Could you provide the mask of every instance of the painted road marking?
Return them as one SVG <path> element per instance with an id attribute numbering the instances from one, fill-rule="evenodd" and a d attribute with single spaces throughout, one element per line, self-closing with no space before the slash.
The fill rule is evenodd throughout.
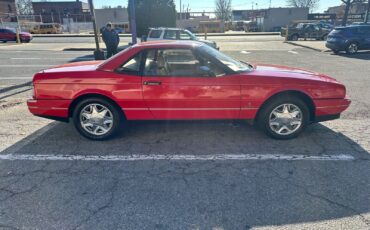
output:
<path id="1" fill-rule="evenodd" d="M 239 53 L 246 54 L 250 54 L 252 52 L 244 51 L 244 50 Z"/>
<path id="2" fill-rule="evenodd" d="M 299 53 L 295 51 L 291 51 L 291 50 L 287 52 L 294 54 L 298 54 Z"/>
<path id="3" fill-rule="evenodd" d="M 31 57 L 28 57 L 24 58 L 10 58 L 13 60 L 39 60 L 42 58 Z"/>
<path id="4" fill-rule="evenodd" d="M 356 159 L 353 156 L 345 154 L 335 155 L 323 155 L 319 156 L 299 155 L 285 155 L 263 154 L 230 154 L 208 155 L 173 155 L 169 154 L 167 155 L 161 154 L 157 155 L 153 154 L 147 155 L 143 154 L 143 155 L 136 154 L 130 155 L 59 155 L 45 155 L 41 154 L 37 155 L 13 154 L 0 155 L 0 160 L 4 160 L 15 161 L 19 160 L 38 161 L 136 161 L 157 160 L 180 161 L 226 161 L 230 160 L 235 161 L 256 160 L 260 160 L 264 161 L 269 160 L 301 161 L 351 161 Z"/>

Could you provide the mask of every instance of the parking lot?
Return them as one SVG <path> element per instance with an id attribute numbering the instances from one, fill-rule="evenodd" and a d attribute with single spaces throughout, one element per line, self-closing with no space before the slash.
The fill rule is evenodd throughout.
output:
<path id="1" fill-rule="evenodd" d="M 36 38 L 32 43 L 24 45 L 0 44 L 0 229 L 212 229 L 216 230 L 241 229 L 370 229 L 370 73 L 370 52 L 362 51 L 355 55 L 334 55 L 328 52 L 321 52 L 285 43 L 280 36 L 208 37 L 216 42 L 223 52 L 235 58 L 249 62 L 287 65 L 324 73 L 337 79 L 346 85 L 352 104 L 339 120 L 311 125 L 297 140 L 279 141 L 268 138 L 256 128 L 243 121 L 164 121 L 128 122 L 118 138 L 103 142 L 91 142 L 81 137 L 71 125 L 35 117 L 28 112 L 25 101 L 31 94 L 29 83 L 34 73 L 42 69 L 67 62 L 92 60 L 92 51 L 79 51 L 77 47 L 91 46 L 92 38 L 66 38 L 55 43 L 51 38 Z M 122 39 L 122 44 L 127 43 L 129 39 Z"/>

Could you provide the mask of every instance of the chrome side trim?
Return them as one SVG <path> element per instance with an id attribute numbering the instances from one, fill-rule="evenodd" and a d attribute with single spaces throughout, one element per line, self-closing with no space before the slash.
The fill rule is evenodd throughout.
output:
<path id="1" fill-rule="evenodd" d="M 149 108 L 122 108 L 122 110 L 130 111 L 135 110 L 149 110 L 158 111 L 162 110 L 177 111 L 181 111 L 198 110 L 203 110 L 201 111 L 208 110 L 212 111 L 215 110 L 256 110 L 259 108 Z"/>
<path id="2" fill-rule="evenodd" d="M 316 109 L 320 109 L 333 108 L 347 107 L 350 105 L 340 105 L 336 106 L 326 106 L 316 107 Z"/>
<path id="3" fill-rule="evenodd" d="M 32 106 L 28 106 L 28 108 L 33 109 L 44 109 L 59 110 L 68 110 L 68 108 L 53 107 L 46 107 Z"/>

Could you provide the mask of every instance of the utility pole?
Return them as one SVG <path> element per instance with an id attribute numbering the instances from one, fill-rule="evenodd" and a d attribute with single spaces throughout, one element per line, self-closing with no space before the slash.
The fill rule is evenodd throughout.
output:
<path id="1" fill-rule="evenodd" d="M 91 18 L 93 23 L 94 35 L 95 40 L 96 48 L 94 52 L 94 56 L 95 60 L 103 60 L 105 59 L 104 54 L 104 52 L 100 49 L 98 37 L 98 32 L 96 26 L 95 15 L 94 11 L 93 0 L 88 0 L 88 2 L 90 10 Z M 69 21 L 69 18 L 68 19 Z"/>
<path id="2" fill-rule="evenodd" d="M 254 10 L 254 2 L 252 0 L 252 10 Z"/>
<path id="3" fill-rule="evenodd" d="M 137 37 L 136 24 L 135 7 L 135 0 L 129 0 L 130 2 L 130 10 L 129 8 L 130 14 L 130 27 L 132 38 L 132 44 L 136 44 L 137 42 Z"/>
<path id="4" fill-rule="evenodd" d="M 269 8 L 271 8 L 272 0 L 270 0 L 269 3 Z"/>
<path id="5" fill-rule="evenodd" d="M 183 19 L 182 18 L 182 1 L 180 0 L 180 15 L 179 20 Z"/>
<path id="6" fill-rule="evenodd" d="M 370 11 L 370 0 L 368 0 L 368 4 L 366 14 L 365 13 L 365 18 L 364 22 L 367 23 L 369 22 L 369 19 L 370 15 L 369 17 Z"/>

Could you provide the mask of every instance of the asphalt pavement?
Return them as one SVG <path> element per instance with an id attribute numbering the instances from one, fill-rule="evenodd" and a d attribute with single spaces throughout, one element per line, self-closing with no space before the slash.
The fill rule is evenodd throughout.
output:
<path id="1" fill-rule="evenodd" d="M 41 49 L 0 47 L 0 229 L 210 229 L 214 230 L 249 229 L 370 229 L 370 104 L 369 51 L 352 56 L 323 53 L 283 43 L 280 37 L 270 37 L 259 38 L 229 38 L 218 37 L 221 50 L 235 58 L 255 63 L 279 64 L 303 68 L 327 74 L 336 78 L 346 85 L 352 104 L 339 120 L 312 125 L 297 139 L 285 141 L 272 140 L 244 121 L 217 121 L 129 122 L 118 138 L 104 142 L 91 142 L 78 135 L 71 124 L 60 123 L 32 116 L 27 110 L 24 100 L 31 95 L 30 87 L 26 84 L 37 70 L 62 63 L 91 59 L 91 52 L 54 51 L 56 44 L 46 42 L 34 43 Z M 58 47 L 66 47 L 65 43 L 60 43 Z"/>

